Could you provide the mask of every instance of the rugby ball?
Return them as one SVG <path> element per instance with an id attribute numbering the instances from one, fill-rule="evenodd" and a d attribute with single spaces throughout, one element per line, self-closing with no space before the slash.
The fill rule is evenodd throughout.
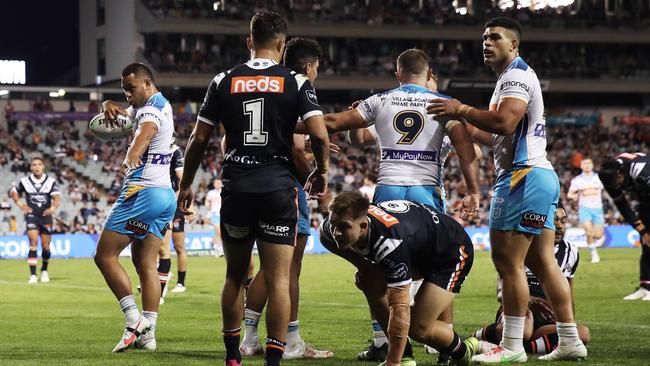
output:
<path id="1" fill-rule="evenodd" d="M 104 113 L 100 113 L 91 119 L 88 126 L 92 134 L 99 139 L 105 141 L 117 141 L 129 135 L 134 124 L 131 118 L 122 115 L 118 115 L 117 120 L 117 125 L 111 126 L 106 120 Z"/>

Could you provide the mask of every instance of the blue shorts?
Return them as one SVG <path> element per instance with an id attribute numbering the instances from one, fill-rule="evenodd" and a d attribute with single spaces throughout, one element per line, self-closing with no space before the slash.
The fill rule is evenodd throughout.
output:
<path id="1" fill-rule="evenodd" d="M 216 214 L 217 213 L 212 213 L 211 216 L 211 223 L 214 225 L 220 224 L 220 215 Z"/>
<path id="2" fill-rule="evenodd" d="M 172 188 L 145 187 L 134 185 L 124 185 L 106 220 L 104 228 L 122 234 L 141 240 L 145 238 L 149 232 L 162 239 L 163 239 L 176 210 L 176 200 L 175 193 Z"/>
<path id="3" fill-rule="evenodd" d="M 558 203 L 560 192 L 559 180 L 554 170 L 532 167 L 518 169 L 514 168 L 500 175 L 497 179 L 490 207 L 490 229 L 531 233 L 536 235 L 540 234 L 544 227 L 555 231 L 554 216 Z"/>
<path id="4" fill-rule="evenodd" d="M 604 225 L 604 215 L 602 207 L 600 208 L 593 208 L 579 207 L 579 223 L 590 222 L 597 225 Z"/>
<path id="5" fill-rule="evenodd" d="M 444 212 L 445 206 L 441 197 L 442 192 L 439 187 L 432 185 L 403 186 L 378 184 L 376 187 L 373 198 L 373 202 L 377 203 L 394 200 L 407 200 L 430 205 L 439 211 Z"/>
<path id="6" fill-rule="evenodd" d="M 298 234 L 310 236 L 310 210 L 308 204 L 306 193 L 301 185 L 298 183 L 296 184 L 298 192 L 297 196 L 298 196 L 299 215 L 298 226 Z"/>

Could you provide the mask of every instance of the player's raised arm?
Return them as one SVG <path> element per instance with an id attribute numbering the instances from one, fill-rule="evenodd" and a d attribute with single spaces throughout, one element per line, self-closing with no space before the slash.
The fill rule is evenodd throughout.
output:
<path id="1" fill-rule="evenodd" d="M 450 120 L 445 127 L 447 133 L 458 155 L 462 172 L 466 182 L 469 194 L 463 201 L 463 209 L 461 215 L 462 218 L 470 217 L 478 213 L 480 201 L 479 172 L 479 164 L 475 152 L 474 145 L 464 124 L 455 120 Z"/>
<path id="2" fill-rule="evenodd" d="M 334 113 L 330 113 L 326 114 L 324 118 L 328 133 L 332 133 L 341 131 L 345 131 L 367 127 L 368 123 L 364 120 L 360 113 L 356 109 L 352 109 L 342 112 Z"/>
<path id="3" fill-rule="evenodd" d="M 489 110 L 480 110 L 468 105 L 462 103 L 456 99 L 445 99 L 439 98 L 432 100 L 430 105 L 427 108 L 427 112 L 441 116 L 446 116 L 454 118 L 462 118 L 479 129 L 487 132 L 502 135 L 509 135 L 514 133 L 518 124 L 522 119 L 527 109 L 527 102 L 517 98 L 503 98 L 496 106 L 496 108 Z"/>

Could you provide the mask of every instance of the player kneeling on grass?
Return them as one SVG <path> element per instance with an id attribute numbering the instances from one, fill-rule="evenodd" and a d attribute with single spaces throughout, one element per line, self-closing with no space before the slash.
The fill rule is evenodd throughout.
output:
<path id="1" fill-rule="evenodd" d="M 556 316 L 552 310 L 540 282 L 530 270 L 526 268 L 526 273 L 529 290 L 531 295 L 524 325 L 524 347 L 527 353 L 542 355 L 549 353 L 558 346 L 558 337 L 556 323 Z M 555 217 L 555 257 L 572 290 L 573 290 L 574 275 L 579 263 L 579 255 L 577 247 L 563 240 L 567 217 L 565 210 L 561 207 L 556 210 Z M 487 352 L 501 342 L 504 320 L 503 309 L 501 306 L 497 312 L 495 322 L 475 332 L 474 336 L 482 341 L 480 350 Z M 590 339 L 589 329 L 583 325 L 578 325 L 577 328 L 579 337 L 586 346 Z M 501 281 L 499 281 L 497 291 L 497 299 L 501 303 Z"/>
<path id="2" fill-rule="evenodd" d="M 321 241 L 329 250 L 354 264 L 375 290 L 364 292 L 375 316 L 388 334 L 389 342 L 387 360 L 381 365 L 416 365 L 412 355 L 405 357 L 404 352 L 407 347 L 408 337 L 449 354 L 457 365 L 468 365 L 478 346 L 478 340 L 472 336 L 464 341 L 445 323 L 437 320 L 440 314 L 452 301 L 470 270 L 473 262 L 473 245 L 461 225 L 451 218 L 427 205 L 405 200 L 383 202 L 374 207 L 360 192 L 346 192 L 338 195 L 330 206 L 330 213 L 321 226 L 320 233 Z M 424 282 L 415 297 L 413 309 L 409 305 L 409 289 L 413 280 L 423 278 Z M 380 269 L 384 276 L 368 276 L 372 267 Z M 382 288 L 383 292 L 375 289 Z"/>

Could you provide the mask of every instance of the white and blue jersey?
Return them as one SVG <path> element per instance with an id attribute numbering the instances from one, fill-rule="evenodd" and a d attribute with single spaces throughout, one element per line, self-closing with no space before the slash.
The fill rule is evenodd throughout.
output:
<path id="1" fill-rule="evenodd" d="M 538 167 L 553 170 L 552 164 L 546 159 L 546 134 L 543 97 L 540 84 L 536 74 L 520 57 L 516 57 L 503 73 L 498 78 L 495 89 L 490 102 L 490 109 L 495 111 L 501 101 L 508 98 L 519 99 L 527 104 L 527 109 L 522 119 L 518 124 L 514 134 L 510 135 L 503 135 L 493 134 L 493 150 L 497 176 L 508 170 L 515 168 Z"/>
<path id="2" fill-rule="evenodd" d="M 582 173 L 571 180 L 569 192 L 573 191 L 578 193 L 579 219 L 579 223 L 589 222 L 600 225 L 604 223 L 604 218 L 602 198 L 602 192 L 604 188 L 597 174 L 593 172 L 589 174 Z"/>
<path id="3" fill-rule="evenodd" d="M 147 149 L 140 160 L 144 163 L 140 166 L 127 172 L 125 177 L 124 184 L 134 184 L 142 186 L 161 187 L 171 187 L 169 167 L 173 153 L 174 139 L 174 130 L 173 113 L 171 105 L 165 97 L 159 92 L 150 97 L 144 105 L 139 108 L 128 108 L 134 123 L 134 128 L 137 129 L 142 122 L 153 122 L 158 127 L 158 132 L 152 139 Z"/>
<path id="4" fill-rule="evenodd" d="M 441 149 L 445 135 L 445 121 L 438 121 L 434 115 L 427 114 L 426 107 L 433 97 L 451 99 L 449 97 L 414 84 L 403 84 L 398 88 L 382 93 L 374 95 L 360 103 L 356 109 L 369 126 L 374 126 L 376 135 L 381 151 L 381 158 L 379 166 L 378 183 L 374 198 L 375 202 L 404 199 L 429 204 L 439 210 L 443 210 L 440 188 L 442 184 L 442 168 Z"/>
<path id="5" fill-rule="evenodd" d="M 161 93 L 156 93 L 141 107 L 128 109 L 134 122 L 134 128 L 139 128 L 142 123 L 151 122 L 157 126 L 158 130 L 151 140 L 141 159 L 142 165 L 134 169 L 127 171 L 120 194 L 113 206 L 106 220 L 105 229 L 113 231 L 142 240 L 149 232 L 162 239 L 168 226 L 174 215 L 176 208 L 176 198 L 170 181 L 170 165 L 173 153 L 174 139 L 174 125 L 171 105 Z"/>
<path id="6" fill-rule="evenodd" d="M 546 157 L 546 136 L 543 98 L 539 81 L 535 73 L 520 57 L 516 57 L 499 77 L 490 104 L 490 110 L 497 110 L 498 105 L 505 99 L 512 98 L 525 102 L 527 106 L 525 114 L 517 126 L 514 135 L 493 135 L 493 151 L 497 178 L 490 207 L 490 228 L 505 231 L 517 231 L 538 234 L 545 228 L 554 230 L 554 215 L 560 195 L 559 180 L 551 164 Z"/>

